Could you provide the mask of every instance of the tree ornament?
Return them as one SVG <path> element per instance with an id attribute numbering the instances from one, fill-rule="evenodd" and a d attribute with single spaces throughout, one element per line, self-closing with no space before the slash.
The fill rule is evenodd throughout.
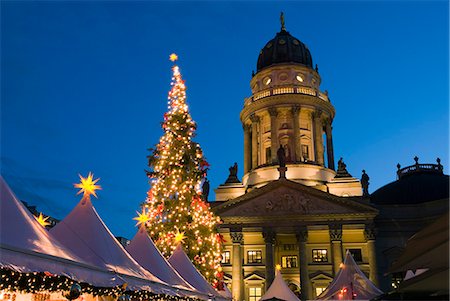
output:
<path id="1" fill-rule="evenodd" d="M 81 294 L 81 287 L 78 283 L 74 283 L 71 287 L 69 293 L 64 296 L 66 299 L 70 300 L 74 300 L 78 298 Z"/>

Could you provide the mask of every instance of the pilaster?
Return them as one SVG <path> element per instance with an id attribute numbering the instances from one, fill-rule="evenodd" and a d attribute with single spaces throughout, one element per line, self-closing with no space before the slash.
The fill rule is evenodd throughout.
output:
<path id="1" fill-rule="evenodd" d="M 242 232 L 238 231 L 234 231 L 230 233 L 233 245 L 232 264 L 232 295 L 234 300 L 242 300 L 245 298 L 244 289 L 243 275 L 242 268 L 242 252 L 243 236 Z"/>
<path id="2" fill-rule="evenodd" d="M 306 227 L 301 227 L 297 229 L 296 237 L 299 247 L 299 252 L 300 274 L 300 278 L 301 294 L 300 299 L 303 301 L 311 299 L 310 292 L 310 282 L 308 272 L 308 267 L 307 250 L 306 246 L 308 238 L 308 231 Z"/>
<path id="3" fill-rule="evenodd" d="M 265 244 L 266 258 L 265 262 L 266 262 L 265 266 L 266 270 L 265 271 L 266 280 L 265 287 L 266 285 L 266 290 L 269 288 L 273 281 L 274 277 L 274 246 L 276 237 L 276 233 L 271 229 L 263 229 L 263 236 Z"/>
<path id="4" fill-rule="evenodd" d="M 278 131 L 277 120 L 278 112 L 277 108 L 271 106 L 268 110 L 270 117 L 270 122 L 271 130 L 270 128 L 271 134 L 271 162 L 265 162 L 267 163 L 271 163 L 275 164 L 277 163 L 277 159 L 278 139 Z"/>
<path id="5" fill-rule="evenodd" d="M 251 169 L 255 169 L 258 165 L 258 152 L 259 154 L 258 147 L 258 133 L 259 117 L 254 114 L 250 115 L 250 119 L 252 122 L 251 128 L 252 134 L 251 132 L 252 140 L 252 158 L 251 163 L 252 161 Z"/>
<path id="6" fill-rule="evenodd" d="M 293 160 L 294 162 L 301 161 L 301 157 L 300 142 L 300 133 L 299 126 L 300 128 L 299 122 L 300 124 L 299 118 L 301 107 L 298 105 L 294 105 L 291 110 L 293 119 L 293 124 L 294 144 L 294 156 Z"/>
<path id="7" fill-rule="evenodd" d="M 331 244 L 331 248 L 333 261 L 333 270 L 335 276 L 338 272 L 343 259 L 342 254 L 342 225 L 338 224 L 330 224 L 329 227 L 329 231 Z"/>
<path id="8" fill-rule="evenodd" d="M 252 151 L 251 138 L 251 126 L 246 124 L 243 124 L 244 136 L 244 174 L 250 171 L 251 167 L 251 155 Z"/>
<path id="9" fill-rule="evenodd" d="M 364 234 L 367 245 L 368 255 L 369 265 L 370 267 L 369 278 L 377 287 L 378 285 L 377 267 L 376 256 L 375 242 L 376 238 L 376 230 L 373 224 L 367 224 L 364 231 Z"/>
<path id="10" fill-rule="evenodd" d="M 322 124 L 321 117 L 322 113 L 319 109 L 312 114 L 314 129 L 314 141 L 315 161 L 318 163 L 323 166 L 324 164 L 324 159 L 323 155 L 324 151 L 322 137 Z"/>
<path id="11" fill-rule="evenodd" d="M 331 118 L 330 118 L 326 120 L 326 124 L 325 126 L 326 130 L 327 146 L 327 154 L 328 168 L 335 170 L 334 155 L 333 145 L 332 134 L 332 128 L 331 124 L 332 122 Z"/>

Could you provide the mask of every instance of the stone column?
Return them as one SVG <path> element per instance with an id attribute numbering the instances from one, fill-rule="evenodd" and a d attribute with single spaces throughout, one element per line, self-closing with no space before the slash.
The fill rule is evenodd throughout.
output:
<path id="1" fill-rule="evenodd" d="M 244 288 L 242 267 L 242 248 L 241 246 L 243 242 L 243 236 L 242 232 L 230 232 L 231 239 L 233 244 L 232 257 L 232 292 L 233 300 L 239 301 L 245 299 Z"/>
<path id="2" fill-rule="evenodd" d="M 376 285 L 374 286 L 378 286 L 377 265 L 376 257 L 375 240 L 376 232 L 375 228 L 373 224 L 370 224 L 365 226 L 364 235 L 366 240 L 368 253 L 369 267 L 370 265 L 369 279 Z"/>
<path id="3" fill-rule="evenodd" d="M 343 261 L 342 252 L 342 225 L 338 224 L 333 224 L 329 226 L 329 230 L 331 245 L 331 249 L 333 261 L 333 270 L 335 276 L 340 269 L 340 265 Z"/>
<path id="4" fill-rule="evenodd" d="M 278 141 L 278 131 L 277 120 L 278 112 L 277 108 L 273 107 L 269 107 L 268 111 L 270 115 L 271 137 L 271 158 L 272 164 L 277 164 L 277 152 L 279 144 Z M 265 162 L 268 163 L 270 162 Z"/>
<path id="5" fill-rule="evenodd" d="M 335 170 L 334 155 L 333 145 L 332 136 L 332 129 L 331 122 L 332 122 L 331 118 L 329 118 L 326 123 L 326 128 L 327 148 L 327 154 L 328 168 Z"/>
<path id="6" fill-rule="evenodd" d="M 308 239 L 308 232 L 306 227 L 302 227 L 297 230 L 296 236 L 299 246 L 299 256 L 300 274 L 300 278 L 301 294 L 300 299 L 303 301 L 311 299 L 309 286 L 310 286 L 309 274 L 308 269 L 308 260 L 306 244 Z"/>
<path id="7" fill-rule="evenodd" d="M 263 229 L 263 236 L 265 243 L 266 258 L 265 263 L 265 267 L 266 269 L 265 274 L 266 278 L 265 287 L 266 291 L 269 288 L 273 281 L 274 277 L 274 246 L 275 242 L 276 234 L 273 230 L 269 229 Z"/>
<path id="8" fill-rule="evenodd" d="M 244 174 L 250 171 L 251 167 L 251 126 L 249 125 L 244 124 L 243 126 L 244 134 Z"/>
<path id="9" fill-rule="evenodd" d="M 294 144 L 294 156 L 293 160 L 294 162 L 301 161 L 302 157 L 301 155 L 300 144 L 299 116 L 301 108 L 300 106 L 296 105 L 292 107 L 293 126 Z"/>
<path id="10" fill-rule="evenodd" d="M 259 154 L 258 147 L 258 129 L 259 117 L 254 114 L 253 113 L 250 117 L 252 124 L 251 128 L 252 132 L 252 158 L 251 163 L 252 161 L 251 169 L 255 169 L 258 165 L 258 152 Z"/>
<path id="11" fill-rule="evenodd" d="M 321 118 L 322 112 L 320 111 L 315 111 L 312 115 L 313 119 L 314 131 L 314 140 L 315 160 L 316 162 L 323 166 L 324 164 L 324 159 L 323 155 L 324 151 L 322 139 L 322 125 Z"/>

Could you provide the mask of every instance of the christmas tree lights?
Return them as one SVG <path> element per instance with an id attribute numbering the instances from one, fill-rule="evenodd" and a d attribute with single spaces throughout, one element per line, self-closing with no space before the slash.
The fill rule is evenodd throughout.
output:
<path id="1" fill-rule="evenodd" d="M 191 140 L 195 135 L 196 125 L 190 115 L 186 101 L 186 87 L 181 75 L 179 68 L 175 63 L 172 69 L 173 73 L 171 88 L 168 94 L 168 111 L 164 115 L 162 126 L 164 133 L 149 157 L 149 166 L 151 170 L 148 174 L 150 179 L 151 187 L 147 194 L 147 199 L 143 206 L 149 216 L 149 221 L 145 223 L 148 231 L 156 245 L 165 256 L 169 257 L 180 241 L 183 245 L 186 253 L 197 268 L 209 281 L 217 283 L 223 273 L 219 272 L 222 247 L 222 238 L 217 232 L 217 226 L 220 221 L 211 211 L 209 205 L 202 196 L 201 185 L 205 178 L 209 165 L 205 159 L 200 145 Z M 169 58 L 175 62 L 178 57 L 173 53 Z"/>

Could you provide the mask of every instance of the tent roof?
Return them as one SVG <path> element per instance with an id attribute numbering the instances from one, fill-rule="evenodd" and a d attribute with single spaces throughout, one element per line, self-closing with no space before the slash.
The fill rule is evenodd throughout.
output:
<path id="1" fill-rule="evenodd" d="M 275 299 L 287 301 L 299 301 L 299 300 L 296 295 L 292 292 L 284 280 L 280 271 L 278 270 L 277 269 L 276 275 L 272 283 L 266 292 L 261 298 L 260 300 L 271 300 L 269 299 L 275 300 Z"/>
<path id="2" fill-rule="evenodd" d="M 5 267 L 20 272 L 48 272 L 58 275 L 64 275 L 76 280 L 100 286 L 114 286 L 124 282 L 116 283 L 114 274 L 88 265 L 52 237 L 45 228 L 40 225 L 32 215 L 16 197 L 2 177 L 0 175 L 0 254 L 0 266 Z"/>
<path id="3" fill-rule="evenodd" d="M 440 256 L 443 254 L 448 254 L 449 246 L 449 211 L 433 223 L 415 234 L 409 239 L 406 245 L 405 250 L 389 270 L 390 273 L 395 272 L 420 269 L 426 268 L 430 269 L 446 267 L 448 268 L 449 264 L 449 260 L 448 256 Z"/>
<path id="4" fill-rule="evenodd" d="M 119 242 L 115 239 L 113 235 L 103 222 L 92 205 L 91 201 L 87 198 L 83 198 L 67 217 L 50 230 L 51 234 L 66 247 L 71 250 L 79 257 L 86 262 L 97 267 L 111 271 L 120 274 L 122 278 L 126 278 L 130 288 L 137 288 L 157 292 L 170 293 L 170 290 L 166 292 L 162 287 L 166 284 L 140 266 L 125 250 Z"/>
<path id="5" fill-rule="evenodd" d="M 199 291 L 203 293 L 210 294 L 217 296 L 219 295 L 217 291 L 212 287 L 194 266 L 186 254 L 183 250 L 180 243 L 168 260 L 171 265 L 188 283 Z"/>
<path id="6" fill-rule="evenodd" d="M 371 299 L 384 293 L 376 287 L 365 275 L 358 267 L 349 251 L 347 251 L 345 261 L 334 279 L 327 288 L 317 299 L 322 300 L 326 300 L 333 299 L 335 295 L 339 294 L 341 290 L 345 290 L 344 295 L 338 299 L 340 300 L 363 299 Z M 353 299 L 352 293 L 357 294 Z"/>
<path id="7" fill-rule="evenodd" d="M 171 285 L 191 290 L 195 289 L 185 281 L 163 256 L 154 244 L 152 240 L 149 236 L 144 226 L 141 226 L 136 234 L 126 249 L 133 258 L 143 267 L 149 271 L 155 276 Z"/>

